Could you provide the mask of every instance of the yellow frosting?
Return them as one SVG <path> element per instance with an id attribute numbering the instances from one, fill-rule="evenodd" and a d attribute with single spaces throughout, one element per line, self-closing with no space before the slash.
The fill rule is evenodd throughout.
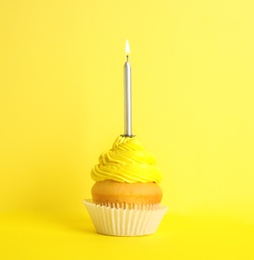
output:
<path id="1" fill-rule="evenodd" d="M 99 164 L 95 165 L 91 172 L 91 176 L 94 181 L 113 180 L 121 182 L 125 182 L 132 183 L 140 182 L 144 183 L 151 182 L 159 183 L 161 180 L 161 172 L 156 165 L 156 161 L 154 157 L 150 152 L 146 151 L 136 137 L 119 136 L 115 141 L 111 149 L 101 154 L 99 158 Z"/>

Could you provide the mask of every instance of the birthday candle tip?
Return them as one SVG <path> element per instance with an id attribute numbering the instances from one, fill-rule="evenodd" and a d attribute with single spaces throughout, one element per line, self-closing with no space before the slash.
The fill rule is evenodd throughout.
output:
<path id="1" fill-rule="evenodd" d="M 126 45 L 125 50 L 127 57 L 130 53 L 130 47 L 129 42 L 130 41 L 126 40 Z"/>

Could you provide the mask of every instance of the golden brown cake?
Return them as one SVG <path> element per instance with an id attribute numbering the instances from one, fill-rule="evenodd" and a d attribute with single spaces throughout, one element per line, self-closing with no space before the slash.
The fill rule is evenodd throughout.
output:
<path id="1" fill-rule="evenodd" d="M 117 203 L 124 204 L 160 204 L 162 197 L 162 191 L 159 185 L 155 183 L 149 182 L 151 183 L 133 183 L 119 182 L 111 180 L 106 180 L 104 181 L 99 181 L 95 183 L 91 190 L 92 196 L 94 203 L 103 204 L 108 204 L 108 205 Z"/>

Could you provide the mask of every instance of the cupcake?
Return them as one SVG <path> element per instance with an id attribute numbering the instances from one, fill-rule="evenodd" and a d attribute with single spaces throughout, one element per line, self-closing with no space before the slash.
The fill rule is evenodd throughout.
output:
<path id="1" fill-rule="evenodd" d="M 157 167 L 155 158 L 150 152 L 146 151 L 142 145 L 135 136 L 118 136 L 111 149 L 101 154 L 99 158 L 99 164 L 95 165 L 91 172 L 91 176 L 95 183 L 91 190 L 92 199 L 84 201 L 86 207 L 97 232 L 105 235 L 124 236 L 139 236 L 152 234 L 156 231 L 161 221 L 167 210 L 167 207 L 161 205 L 162 195 L 162 191 L 159 185 L 162 177 L 160 169 Z"/>

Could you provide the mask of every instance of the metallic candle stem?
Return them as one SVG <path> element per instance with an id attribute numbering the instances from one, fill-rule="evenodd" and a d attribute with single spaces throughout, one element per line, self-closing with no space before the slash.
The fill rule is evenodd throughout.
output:
<path id="1" fill-rule="evenodd" d="M 127 39 L 126 44 L 126 55 L 127 59 L 124 65 L 124 135 L 127 136 L 132 136 L 132 100 L 131 81 L 131 67 L 129 61 L 129 57 L 130 49 L 129 44 Z"/>

